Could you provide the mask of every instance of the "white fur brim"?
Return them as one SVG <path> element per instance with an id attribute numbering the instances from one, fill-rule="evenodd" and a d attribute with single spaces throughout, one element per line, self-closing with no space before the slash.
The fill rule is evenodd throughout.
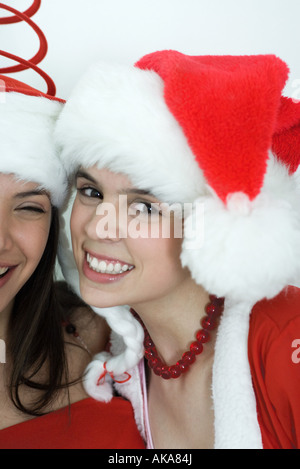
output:
<path id="1" fill-rule="evenodd" d="M 66 196 L 67 180 L 64 168 L 61 163 L 54 144 L 53 133 L 56 120 L 62 109 L 63 104 L 43 97 L 28 96 L 13 92 L 6 92 L 0 103 L 0 172 L 15 174 L 18 179 L 35 182 L 50 192 L 52 204 L 60 208 Z"/>
<path id="2" fill-rule="evenodd" d="M 252 306 L 249 302 L 232 303 L 225 301 L 225 307 L 218 330 L 214 360 L 212 390 L 214 405 L 215 429 L 215 449 L 263 449 L 261 433 L 257 418 L 256 401 L 252 383 L 250 368 L 248 358 L 248 342 L 249 318 Z"/>
<path id="3" fill-rule="evenodd" d="M 66 167 L 68 174 L 72 174 L 79 166 L 90 167 L 96 164 L 100 169 L 105 167 L 128 176 L 135 186 L 145 190 L 149 190 L 164 202 L 192 202 L 199 193 L 200 188 L 204 191 L 205 184 L 202 173 L 187 142 L 181 127 L 170 112 L 163 98 L 164 90 L 163 80 L 154 72 L 141 70 L 137 68 L 104 64 L 98 64 L 91 68 L 74 89 L 60 116 L 55 133 L 56 142 L 61 147 L 62 159 Z"/>

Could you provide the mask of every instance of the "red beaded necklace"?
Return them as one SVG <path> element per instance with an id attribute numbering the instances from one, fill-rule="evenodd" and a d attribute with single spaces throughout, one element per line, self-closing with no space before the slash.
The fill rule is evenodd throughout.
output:
<path id="1" fill-rule="evenodd" d="M 156 347 L 143 323 L 140 321 L 144 329 L 145 336 L 144 340 L 145 356 L 148 362 L 149 367 L 153 370 L 154 373 L 164 379 L 177 378 L 181 376 L 181 374 L 187 372 L 191 364 L 195 362 L 196 356 L 202 353 L 203 349 L 203 343 L 210 341 L 210 331 L 214 329 L 217 325 L 217 320 L 224 308 L 224 298 L 219 298 L 213 295 L 209 295 L 210 303 L 207 304 L 205 308 L 206 315 L 201 322 L 202 329 L 198 330 L 196 334 L 196 341 L 191 343 L 189 351 L 186 351 L 182 356 L 180 360 L 174 365 L 169 366 L 164 364 L 158 355 Z M 135 314 L 139 320 L 138 316 Z"/>

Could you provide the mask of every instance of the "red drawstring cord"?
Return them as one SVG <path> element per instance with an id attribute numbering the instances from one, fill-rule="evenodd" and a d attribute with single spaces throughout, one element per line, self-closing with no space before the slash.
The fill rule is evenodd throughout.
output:
<path id="1" fill-rule="evenodd" d="M 125 375 L 127 375 L 127 378 L 123 380 L 120 381 L 115 379 L 113 372 L 109 372 L 106 368 L 106 362 L 105 361 L 103 365 L 104 371 L 100 376 L 97 382 L 97 386 L 101 385 L 102 384 L 104 383 L 107 372 L 116 383 L 124 383 L 130 380 L 131 379 L 131 375 L 127 372 L 125 372 Z M 103 380 L 103 381 L 101 384 L 101 380 Z"/>

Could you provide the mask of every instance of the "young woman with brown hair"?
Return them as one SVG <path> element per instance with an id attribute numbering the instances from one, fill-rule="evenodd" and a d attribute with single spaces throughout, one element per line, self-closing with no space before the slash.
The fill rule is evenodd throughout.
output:
<path id="1" fill-rule="evenodd" d="M 67 181 L 65 172 L 56 154 L 53 141 L 54 124 L 63 106 L 63 101 L 50 95 L 46 95 L 9 77 L 1 76 L 2 90 L 0 108 L 0 339 L 6 343 L 5 363 L 0 364 L 0 448 L 6 449 L 11 448 L 143 448 L 143 443 L 135 426 L 131 404 L 118 396 L 110 404 L 98 403 L 88 397 L 82 386 L 83 373 L 92 355 L 106 349 L 108 328 L 104 320 L 97 316 L 61 283 L 54 283 L 54 274 L 59 233 L 59 212 L 65 202 L 67 194 Z M 103 432 L 98 429 L 101 421 Z M 93 430 L 97 424 L 97 432 Z"/>
<path id="2" fill-rule="evenodd" d="M 101 400 L 102 382 L 110 376 L 116 378 L 118 390 L 133 401 L 138 426 L 149 448 L 291 448 L 300 446 L 299 395 L 300 369 L 292 360 L 292 344 L 300 329 L 300 289 L 287 285 L 300 280 L 300 246 L 299 183 L 295 174 L 300 160 L 300 104 L 281 95 L 288 73 L 287 65 L 275 56 L 190 56 L 174 51 L 160 51 L 143 57 L 134 67 L 100 63 L 94 66 L 78 84 L 59 119 L 56 134 L 65 167 L 75 182 L 76 195 L 71 218 L 72 244 L 79 276 L 77 287 L 74 271 L 62 257 L 62 265 L 67 281 L 80 291 L 83 299 L 105 317 L 114 332 L 110 354 L 99 354 L 88 368 L 86 390 Z M 182 236 L 175 235 L 172 226 L 183 226 Z M 167 237 L 162 229 L 167 220 L 171 229 Z"/>

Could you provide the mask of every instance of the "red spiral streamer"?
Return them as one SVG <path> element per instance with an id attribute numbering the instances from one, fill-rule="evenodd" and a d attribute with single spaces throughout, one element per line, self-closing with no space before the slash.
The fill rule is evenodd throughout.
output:
<path id="1" fill-rule="evenodd" d="M 13 13 L 18 18 L 18 22 L 19 21 L 25 20 L 33 29 L 37 33 L 40 42 L 40 46 L 38 51 L 32 58 L 27 61 L 33 64 L 39 64 L 45 56 L 47 52 L 48 47 L 46 38 L 44 34 L 40 28 L 26 15 L 26 12 L 22 13 L 17 10 L 2 3 L 0 3 L 0 8 L 4 9 Z M 21 64 L 15 66 L 7 67 L 0 68 L 0 73 L 12 73 L 22 71 L 30 68 L 25 64 L 19 63 Z M 34 2 L 34 3 L 29 9 L 31 16 L 34 15 L 32 11 L 36 12 L 40 5 L 41 1 Z M 6 18 L 2 18 L 0 24 L 9 24 Z M 16 17 L 8 17 L 13 19 Z M 10 22 L 16 22 L 15 20 Z"/>
<path id="2" fill-rule="evenodd" d="M 34 0 L 32 4 L 27 10 L 22 13 L 26 15 L 26 16 L 30 18 L 37 12 L 40 7 L 41 4 L 41 0 Z M 20 16 L 15 14 L 15 15 L 7 17 L 4 17 L 0 18 L 0 25 L 16 23 L 20 22 L 23 20 Z"/>
<path id="3" fill-rule="evenodd" d="M 19 62 L 22 64 L 24 70 L 29 68 L 34 70 L 36 72 L 44 79 L 47 84 L 47 95 L 52 96 L 54 97 L 56 93 L 56 88 L 54 83 L 50 76 L 34 64 L 26 60 L 7 52 L 0 50 L 0 55 Z M 0 71 L 1 73 L 1 68 Z"/>

